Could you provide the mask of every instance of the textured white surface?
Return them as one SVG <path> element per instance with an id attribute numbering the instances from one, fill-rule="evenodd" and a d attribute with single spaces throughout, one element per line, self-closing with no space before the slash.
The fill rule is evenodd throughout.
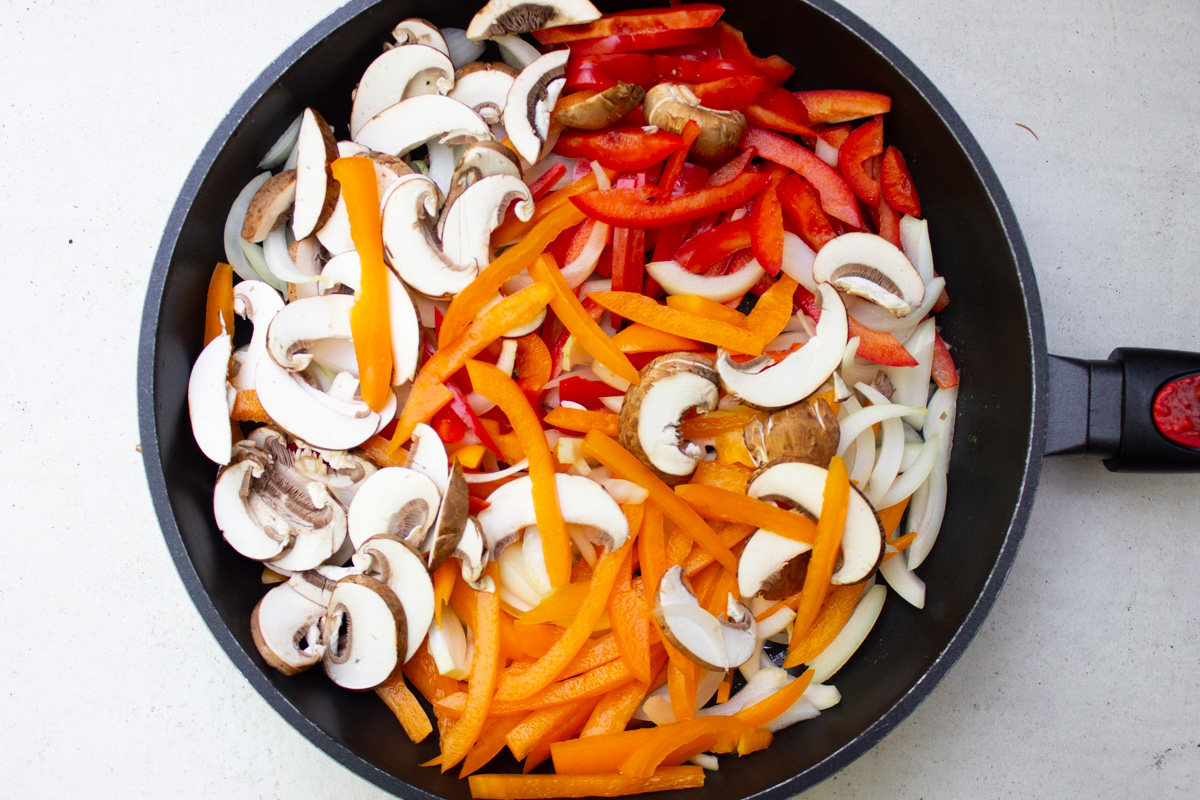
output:
<path id="1" fill-rule="evenodd" d="M 195 612 L 161 542 L 137 449 L 135 355 L 145 283 L 162 227 L 185 174 L 214 127 L 252 78 L 292 41 L 335 7 L 326 0 L 189 0 L 92 4 L 8 0 L 0 15 L 0 179 L 9 315 L 4 383 L 0 386 L 0 531 L 7 574 L 0 586 L 0 617 L 6 622 L 0 683 L 0 798 L 259 797 L 366 799 L 385 796 L 327 758 L 277 717 L 233 668 Z M 989 620 L 963 658 L 920 708 L 867 756 L 804 796 L 813 800 L 867 798 L 1195 797 L 1200 779 L 1200 588 L 1195 578 L 1200 478 L 1113 476 L 1095 462 L 1048 463 L 1024 546 Z M 1026 0 L 991 2 L 851 0 L 846 4 L 905 51 L 959 110 L 998 172 L 1024 230 L 1041 288 L 1051 352 L 1098 358 L 1120 345 L 1200 349 L 1197 200 L 1200 166 L 1200 7 L 1193 2 Z"/>

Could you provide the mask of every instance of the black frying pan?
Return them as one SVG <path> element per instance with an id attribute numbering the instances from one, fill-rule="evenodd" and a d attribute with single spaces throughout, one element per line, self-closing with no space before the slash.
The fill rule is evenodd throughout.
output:
<path id="1" fill-rule="evenodd" d="M 929 586 L 927 609 L 918 612 L 893 598 L 868 642 L 835 679 L 847 702 L 785 732 L 767 752 L 724 762 L 694 797 L 788 797 L 842 768 L 873 745 L 915 708 L 957 659 L 990 609 L 1013 559 L 1031 507 L 1044 452 L 1104 457 L 1111 468 L 1198 468 L 1200 454 L 1167 442 L 1151 428 L 1148 399 L 1166 379 L 1200 371 L 1200 359 L 1176 354 L 1126 352 L 1109 362 L 1080 362 L 1049 358 L 1034 277 L 1018 226 L 994 173 L 963 123 L 923 75 L 888 42 L 844 9 L 827 1 L 731 3 L 726 18 L 745 31 L 757 52 L 779 52 L 801 67 L 790 88 L 849 87 L 884 92 L 895 100 L 886 135 L 907 157 L 932 226 L 935 259 L 946 276 L 955 301 L 939 318 L 963 375 L 944 535 L 919 572 Z M 317 670 L 288 679 L 263 665 L 249 636 L 248 614 L 262 592 L 257 565 L 238 556 L 224 543 L 212 520 L 211 496 L 215 470 L 193 444 L 186 411 L 186 377 L 201 345 L 203 300 L 212 263 L 223 258 L 220 233 L 229 204 L 252 173 L 264 149 L 307 104 L 336 121 L 348 118 L 350 90 L 397 20 L 414 15 L 464 27 L 478 2 L 360 2 L 339 10 L 303 37 L 256 80 L 216 131 L 190 174 L 168 224 L 151 277 L 143 323 L 139 369 L 141 433 L 150 487 L 169 548 L 193 600 L 228 655 L 267 701 L 307 737 L 341 763 L 385 789 L 405 797 L 468 797 L 466 782 L 415 766 L 436 754 L 435 744 L 412 746 L 377 697 L 338 690 Z M 610 2 L 605 10 L 636 5 Z"/>

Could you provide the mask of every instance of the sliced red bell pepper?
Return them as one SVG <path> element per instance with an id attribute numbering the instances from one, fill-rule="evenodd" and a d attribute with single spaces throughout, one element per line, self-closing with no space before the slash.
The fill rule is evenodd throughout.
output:
<path id="1" fill-rule="evenodd" d="M 687 239 L 692 222 L 685 222 L 666 227 L 658 230 L 652 260 L 656 261 L 671 260 Z M 685 162 L 680 177 L 671 192 L 671 197 L 677 197 L 704 187 L 710 174 L 707 168 Z M 660 287 L 652 277 L 646 276 L 642 292 L 651 297 L 657 296 Z"/>
<path id="2" fill-rule="evenodd" d="M 599 381 L 594 381 L 579 377 L 567 377 L 559 385 L 560 401 L 577 403 L 588 409 L 596 409 L 605 408 L 600 398 L 623 395 L 623 392 Z"/>
<path id="3" fill-rule="evenodd" d="M 580 56 L 640 52 L 678 46 L 710 45 L 716 42 L 716 34 L 710 27 L 701 29 L 671 30 L 658 32 L 626 35 L 616 35 L 570 42 L 568 46 L 574 55 Z"/>
<path id="4" fill-rule="evenodd" d="M 561 161 L 557 161 L 532 183 L 529 184 L 530 192 L 535 202 L 539 200 L 552 189 L 554 185 L 566 175 L 567 169 L 565 164 Z"/>
<path id="5" fill-rule="evenodd" d="M 693 88 L 693 92 L 704 107 L 721 110 L 746 110 L 762 92 L 766 82 L 764 77 L 753 75 L 734 75 L 732 76 L 696 84 Z"/>
<path id="6" fill-rule="evenodd" d="M 719 186 L 724 185 L 745 172 L 751 161 L 757 154 L 757 149 L 752 146 L 746 146 L 743 141 L 744 150 L 739 154 L 711 173 L 707 186 Z"/>
<path id="7" fill-rule="evenodd" d="M 702 189 L 676 198 L 662 198 L 657 195 L 657 187 L 649 186 L 633 189 L 614 189 L 573 196 L 570 200 L 589 216 L 616 226 L 652 228 L 660 228 L 738 207 L 753 198 L 770 180 L 766 174 L 743 174 L 725 186 Z"/>
<path id="8" fill-rule="evenodd" d="M 618 35 L 623 36 L 712 27 L 724 13 L 724 7 L 708 3 L 690 3 L 683 6 L 668 9 L 656 8 L 639 9 L 604 15 L 599 19 L 586 23 L 554 27 L 533 31 L 534 38 L 544 45 L 556 44 Z"/>
<path id="9" fill-rule="evenodd" d="M 722 22 L 716 26 L 718 46 L 724 58 L 737 60 L 749 65 L 760 71 L 772 83 L 781 85 L 787 81 L 795 71 L 795 67 L 777 54 L 764 59 L 754 56 L 749 49 L 742 32 L 726 23 Z"/>
<path id="10" fill-rule="evenodd" d="M 568 60 L 566 71 L 566 85 L 563 90 L 564 94 L 581 89 L 607 89 L 621 81 L 646 87 L 653 85 L 658 80 L 653 60 L 650 55 L 639 53 L 627 53 L 580 56 L 573 53 Z"/>
<path id="11" fill-rule="evenodd" d="M 819 193 L 822 206 L 826 213 L 860 230 L 863 224 L 856 197 L 841 175 L 804 146 L 777 134 L 750 126 L 742 140 L 742 147 L 754 147 L 761 157 L 790 168 L 808 181 Z"/>
<path id="12" fill-rule="evenodd" d="M 889 205 L 901 213 L 919 217 L 921 212 L 920 202 L 909 171 L 902 154 L 895 146 L 889 146 L 884 153 L 882 162 L 880 179 L 883 195 Z"/>
<path id="13" fill-rule="evenodd" d="M 659 163 L 680 148 L 682 140 L 677 135 L 661 130 L 649 133 L 640 128 L 620 127 L 597 132 L 563 131 L 553 151 L 560 155 L 573 158 L 582 157 L 597 161 L 604 167 L 621 171 L 633 171 L 642 170 Z"/>
<path id="14" fill-rule="evenodd" d="M 645 257 L 645 230 L 639 227 L 614 227 L 612 235 L 612 286 L 614 291 L 640 291 L 643 284 Z M 616 183 L 617 188 L 628 188 L 632 189 L 645 187 L 647 183 L 645 172 L 620 177 Z M 620 321 L 614 317 L 613 325 L 619 327 Z"/>
<path id="15" fill-rule="evenodd" d="M 877 207 L 880 191 L 879 182 L 866 172 L 863 166 L 864 160 L 883 153 L 883 123 L 881 118 L 877 117 L 854 129 L 840 147 L 838 157 L 838 166 L 847 183 L 858 198 L 871 207 Z"/>
<path id="16" fill-rule="evenodd" d="M 918 365 L 916 360 L 891 333 L 875 331 L 861 324 L 851 316 L 847 315 L 849 337 L 859 337 L 860 341 L 857 355 L 874 363 L 886 366 L 896 366 L 909 367 Z M 815 320 L 819 321 L 820 313 L 815 296 L 803 286 L 798 286 L 794 296 L 796 305 Z"/>
<path id="17" fill-rule="evenodd" d="M 852 127 L 848 124 L 843 124 L 827 128 L 819 133 L 820 138 L 835 148 L 839 148 L 852 131 Z"/>
<path id="18" fill-rule="evenodd" d="M 456 443 L 462 441 L 466 433 L 466 426 L 458 416 L 450 408 L 446 407 L 438 411 L 431 421 L 431 426 L 445 443 Z"/>
<path id="19" fill-rule="evenodd" d="M 493 439 L 466 400 L 466 394 L 459 383 L 456 376 L 452 376 L 444 384 L 451 393 L 452 397 L 449 403 L 443 410 L 449 412 L 459 420 L 463 426 L 464 430 L 455 441 L 461 441 L 468 432 L 498 457 L 502 459 L 503 455 Z M 426 338 L 422 344 L 427 358 L 433 355 L 436 350 L 435 344 Z M 435 314 L 435 321 L 441 315 Z"/>
<path id="20" fill-rule="evenodd" d="M 881 192 L 879 200 L 877 225 L 878 223 L 879 235 L 897 247 L 901 247 L 899 231 L 900 216 L 895 208 L 888 203 L 886 197 L 886 192 Z"/>
<path id="21" fill-rule="evenodd" d="M 777 186 L 787 172 L 778 168 L 771 176 L 770 183 L 755 200 L 750 217 L 751 223 L 751 244 L 754 257 L 765 270 L 773 277 L 778 276 L 782 263 L 784 240 L 784 229 L 781 203 L 777 193 Z"/>
<path id="22" fill-rule="evenodd" d="M 660 179 L 656 182 L 661 194 L 670 196 L 682 171 L 686 159 L 701 130 L 699 124 L 694 120 L 689 119 L 680 135 L 681 141 L 680 147 L 669 156 Z"/>
<path id="23" fill-rule="evenodd" d="M 810 128 L 807 110 L 802 103 L 791 93 L 775 85 L 767 85 L 753 103 L 744 110 L 748 121 L 761 127 L 802 136 L 815 136 L 816 132 Z"/>
<path id="24" fill-rule="evenodd" d="M 730 59 L 697 59 L 658 55 L 652 56 L 654 70 L 659 80 L 689 83 L 703 83 L 733 77 L 763 77 L 759 71 L 743 62 Z"/>
<path id="25" fill-rule="evenodd" d="M 797 235 L 813 250 L 817 251 L 837 235 L 821 207 L 819 195 L 809 182 L 795 173 L 784 178 L 777 188 L 778 197 L 781 204 L 785 227 Z"/>
<path id="26" fill-rule="evenodd" d="M 887 113 L 891 107 L 890 97 L 873 92 L 854 90 L 812 90 L 795 92 L 796 97 L 807 107 L 810 122 L 836 124 Z"/>
<path id="27" fill-rule="evenodd" d="M 959 385 L 959 378 L 956 366 L 947 346 L 940 333 L 935 332 L 935 338 L 932 359 L 932 376 L 939 388 L 946 389 Z"/>
<path id="28" fill-rule="evenodd" d="M 751 247 L 752 223 L 748 216 L 734 221 L 723 223 L 710 230 L 688 239 L 674 255 L 674 259 L 691 272 L 702 272 L 714 264 L 723 261 L 736 252 Z"/>

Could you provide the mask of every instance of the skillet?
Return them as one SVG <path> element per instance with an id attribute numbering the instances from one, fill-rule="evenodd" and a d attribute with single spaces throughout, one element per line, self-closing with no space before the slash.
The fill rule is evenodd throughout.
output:
<path id="1" fill-rule="evenodd" d="M 945 536 L 921 572 L 930 585 L 931 606 L 921 614 L 891 602 L 871 641 L 836 680 L 851 702 L 781 736 L 778 744 L 757 759 L 726 763 L 704 791 L 713 796 L 789 796 L 847 764 L 911 711 L 948 669 L 982 621 L 1011 562 L 1027 518 L 1044 449 L 1118 456 L 1112 415 L 1101 414 L 1099 400 L 1111 399 L 1116 368 L 1059 361 L 1054 368 L 1084 400 L 1095 393 L 1094 415 L 1050 414 L 1051 369 L 1033 277 L 1014 217 L 988 164 L 954 112 L 911 64 L 879 37 L 838 6 L 790 4 L 796 34 L 773 30 L 753 4 L 739 4 L 726 15 L 762 52 L 779 52 L 803 67 L 791 87 L 849 86 L 885 92 L 895 100 L 887 137 L 907 155 L 934 226 L 935 257 L 950 281 L 955 301 L 940 318 L 964 375 L 946 531 L 973 530 L 970 547 L 959 537 Z M 141 417 L 148 474 L 165 535 L 185 583 L 219 641 L 258 690 L 294 725 L 342 763 L 398 795 L 466 796 L 466 784 L 414 768 L 434 750 L 409 746 L 375 698 L 336 690 L 317 674 L 287 679 L 263 668 L 249 638 L 245 621 L 260 592 L 255 567 L 227 551 L 210 518 L 212 468 L 192 445 L 183 393 L 188 369 L 199 348 L 201 299 L 211 264 L 221 257 L 219 232 L 229 202 L 251 172 L 263 148 L 305 104 L 315 105 L 331 119 L 345 119 L 350 87 L 397 19 L 413 14 L 464 25 L 474 4 L 380 4 L 343 25 L 365 3 L 335 13 L 280 58 L 248 91 L 209 143 L 189 178 L 167 228 L 148 294 L 141 352 Z M 970 273 L 948 265 L 972 263 Z"/>

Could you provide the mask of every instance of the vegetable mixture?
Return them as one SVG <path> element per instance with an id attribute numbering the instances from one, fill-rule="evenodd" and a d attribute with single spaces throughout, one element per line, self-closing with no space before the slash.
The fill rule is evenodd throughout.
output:
<path id="1" fill-rule="evenodd" d="M 475 798 L 611 796 L 704 785 L 704 771 L 769 746 L 773 733 L 841 702 L 832 678 L 870 633 L 890 588 L 919 608 L 926 588 L 915 572 L 935 542 L 944 510 L 958 376 L 933 314 L 947 305 L 946 282 L 934 272 L 927 225 L 904 155 L 884 140 L 888 96 L 850 89 L 788 90 L 796 68 L 778 56 L 758 57 L 715 4 L 701 3 L 602 15 L 586 0 L 490 1 L 463 31 L 405 19 L 358 83 L 347 128 L 310 107 L 273 145 L 232 207 L 225 230 L 226 257 L 209 282 L 203 348 L 189 379 L 190 420 L 202 451 L 220 465 L 213 502 L 217 525 L 233 549 L 264 564 L 265 593 L 250 619 L 254 640 L 265 662 L 288 675 L 320 664 L 338 686 L 377 692 L 415 743 L 437 733 L 441 753 L 426 766 L 467 776 Z M 549 760 L 553 772 L 490 775 L 483 770 L 505 748 L 529 771 Z"/>

